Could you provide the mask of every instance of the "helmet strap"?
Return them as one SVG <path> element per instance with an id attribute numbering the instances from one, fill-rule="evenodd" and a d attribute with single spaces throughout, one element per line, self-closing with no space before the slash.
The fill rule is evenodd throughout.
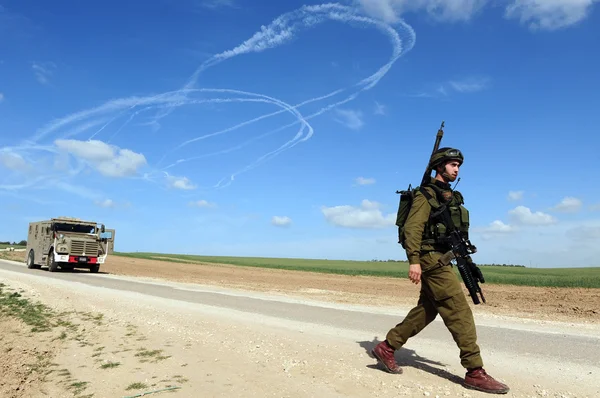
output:
<path id="1" fill-rule="evenodd" d="M 450 175 L 446 172 L 446 166 L 448 162 L 444 162 L 443 165 L 440 165 L 436 167 L 436 173 L 442 177 L 444 183 L 449 183 L 450 179 Z M 440 172 L 438 169 L 438 167 L 442 167 L 442 171 Z"/>

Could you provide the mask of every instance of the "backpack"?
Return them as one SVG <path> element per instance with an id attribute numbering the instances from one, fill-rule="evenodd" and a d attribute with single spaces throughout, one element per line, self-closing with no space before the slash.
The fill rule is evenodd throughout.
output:
<path id="1" fill-rule="evenodd" d="M 400 194 L 399 204 L 397 214 L 396 222 L 395 224 L 398 228 L 398 242 L 404 249 L 404 226 L 411 208 L 413 201 L 414 197 L 419 189 L 420 187 L 414 188 L 409 184 L 408 190 L 396 191 L 397 194 Z"/>

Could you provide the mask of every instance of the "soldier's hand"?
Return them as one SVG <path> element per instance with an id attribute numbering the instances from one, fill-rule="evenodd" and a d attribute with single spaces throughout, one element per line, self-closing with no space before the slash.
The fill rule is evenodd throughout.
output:
<path id="1" fill-rule="evenodd" d="M 413 283 L 417 284 L 420 282 L 421 276 L 421 268 L 420 264 L 410 264 L 409 269 L 409 278 Z"/>

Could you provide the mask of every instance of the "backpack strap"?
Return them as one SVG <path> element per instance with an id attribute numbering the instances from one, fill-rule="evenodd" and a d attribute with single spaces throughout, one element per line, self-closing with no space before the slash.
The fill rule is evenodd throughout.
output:
<path id="1" fill-rule="evenodd" d="M 419 187 L 419 191 L 423 194 L 434 211 L 431 213 L 429 219 L 434 218 L 438 216 L 443 213 L 446 209 L 446 204 L 444 204 L 440 205 L 439 201 L 438 201 L 423 187 Z M 431 187 L 435 191 L 437 192 L 435 188 Z"/>
<path id="2" fill-rule="evenodd" d="M 430 214 L 430 219 L 441 215 L 441 219 L 448 231 L 453 231 L 456 229 L 451 219 L 450 213 L 446 202 L 440 205 L 423 187 L 419 187 L 419 189 L 427 199 L 430 204 L 435 211 Z M 460 197 L 459 199 L 462 203 L 462 196 L 459 192 Z M 433 190 L 437 192 L 436 188 L 432 187 Z"/>

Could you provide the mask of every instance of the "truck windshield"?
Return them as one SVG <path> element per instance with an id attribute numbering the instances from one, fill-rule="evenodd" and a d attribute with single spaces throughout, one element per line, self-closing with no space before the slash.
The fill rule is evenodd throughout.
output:
<path id="1" fill-rule="evenodd" d="M 95 227 L 91 226 L 73 224 L 61 223 L 59 224 L 54 224 L 54 230 L 58 232 L 62 232 L 83 233 L 95 233 Z"/>

